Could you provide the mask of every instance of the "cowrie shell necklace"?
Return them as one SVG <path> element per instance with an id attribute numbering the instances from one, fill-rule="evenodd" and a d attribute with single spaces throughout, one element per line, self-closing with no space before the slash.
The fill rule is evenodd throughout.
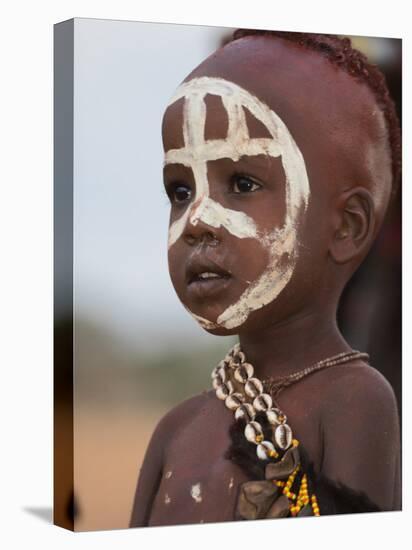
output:
<path id="1" fill-rule="evenodd" d="M 311 366 L 290 375 L 276 379 L 268 379 L 269 392 L 264 392 L 264 384 L 254 376 L 254 367 L 246 361 L 245 355 L 238 343 L 228 352 L 226 356 L 212 371 L 212 384 L 218 398 L 224 402 L 226 407 L 233 411 L 236 420 L 243 419 L 246 423 L 244 434 L 247 440 L 256 445 L 256 452 L 259 459 L 266 460 L 279 458 L 279 451 L 283 453 L 292 445 L 297 446 L 298 442 L 293 437 L 292 429 L 287 423 L 287 418 L 274 401 L 272 395 L 277 396 L 281 390 L 312 373 L 322 369 L 351 361 L 356 359 L 369 360 L 368 354 L 353 350 L 341 353 L 318 362 Z M 254 419 L 258 413 L 264 413 L 269 423 L 273 428 L 273 441 L 265 440 L 261 424 Z"/>

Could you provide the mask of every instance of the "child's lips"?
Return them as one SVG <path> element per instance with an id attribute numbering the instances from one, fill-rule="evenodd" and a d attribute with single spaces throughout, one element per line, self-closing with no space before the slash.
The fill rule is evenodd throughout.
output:
<path id="1" fill-rule="evenodd" d="M 187 289 L 191 296 L 201 298 L 212 295 L 225 290 L 232 278 L 231 273 L 214 260 L 203 255 L 196 254 L 191 257 L 187 263 L 186 274 Z"/>
<path id="2" fill-rule="evenodd" d="M 196 298 L 204 298 L 219 293 L 226 289 L 230 282 L 231 278 L 230 276 L 227 277 L 220 276 L 207 279 L 196 279 L 189 283 L 188 288 L 188 292 L 192 297 Z"/>

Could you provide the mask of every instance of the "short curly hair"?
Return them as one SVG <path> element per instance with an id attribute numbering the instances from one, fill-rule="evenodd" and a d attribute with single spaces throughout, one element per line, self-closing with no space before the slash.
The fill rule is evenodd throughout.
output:
<path id="1" fill-rule="evenodd" d="M 364 54 L 352 47 L 351 40 L 346 37 L 341 38 L 337 35 L 250 29 L 238 29 L 233 33 L 232 41 L 248 36 L 268 36 L 282 38 L 294 42 L 310 50 L 318 52 L 336 66 L 342 69 L 355 78 L 365 83 L 371 90 L 379 107 L 383 113 L 386 123 L 391 154 L 392 172 L 392 197 L 396 194 L 401 178 L 401 135 L 400 126 L 394 103 L 390 95 L 386 82 L 385 77 L 379 68 L 374 64 L 370 63 Z"/>

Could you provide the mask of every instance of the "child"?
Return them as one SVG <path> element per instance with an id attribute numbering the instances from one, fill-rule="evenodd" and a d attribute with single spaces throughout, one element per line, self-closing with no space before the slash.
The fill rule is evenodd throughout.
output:
<path id="1" fill-rule="evenodd" d="M 367 363 L 367 355 L 351 350 L 336 325 L 336 311 L 342 290 L 369 250 L 382 223 L 399 174 L 400 156 L 399 129 L 394 109 L 381 74 L 350 46 L 349 40 L 326 35 L 237 30 L 234 40 L 210 56 L 186 78 L 171 100 L 164 117 L 165 187 L 171 202 L 169 241 L 169 267 L 173 285 L 181 302 L 206 331 L 216 335 L 239 335 L 239 343 L 212 372 L 213 388 L 178 405 L 159 422 L 147 450 L 136 491 L 131 526 L 184 524 L 260 518 L 400 509 L 400 442 L 397 407 L 389 382 Z"/>

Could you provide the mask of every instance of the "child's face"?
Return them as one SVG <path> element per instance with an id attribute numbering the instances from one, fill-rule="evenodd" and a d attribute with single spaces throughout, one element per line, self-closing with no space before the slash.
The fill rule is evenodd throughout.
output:
<path id="1" fill-rule="evenodd" d="M 299 215 L 306 209 L 309 197 L 309 184 L 303 159 L 287 128 L 274 111 L 244 89 L 229 81 L 218 78 L 203 77 L 187 82 L 180 87 L 171 102 L 183 101 L 183 117 L 176 114 L 182 127 L 177 134 L 183 135 L 185 147 L 171 148 L 166 152 L 165 177 L 166 187 L 172 202 L 171 224 L 169 234 L 169 261 L 173 283 L 181 300 L 205 328 L 237 329 L 246 321 L 250 314 L 273 301 L 291 279 L 297 256 L 296 229 Z"/>
<path id="2" fill-rule="evenodd" d="M 257 97 L 252 75 L 242 72 L 242 86 L 230 80 L 228 72 L 214 67 L 210 72 L 201 70 L 178 88 L 167 109 L 164 120 L 163 137 L 165 149 L 165 186 L 171 200 L 171 211 L 169 237 L 169 265 L 172 282 L 181 301 L 203 327 L 217 334 L 239 332 L 246 326 L 258 326 L 286 316 L 288 308 L 307 299 L 305 295 L 315 280 L 319 282 L 322 261 L 325 256 L 325 219 L 314 220 L 324 209 L 328 198 L 316 199 L 311 220 L 307 218 L 308 207 L 312 205 L 312 191 L 303 154 L 294 140 L 288 127 L 287 112 L 280 117 L 275 106 L 277 102 Z M 305 114 L 300 112 L 303 134 L 305 130 Z M 307 265 L 309 256 L 314 264 L 308 274 Z M 284 93 L 280 85 L 280 105 Z"/>

